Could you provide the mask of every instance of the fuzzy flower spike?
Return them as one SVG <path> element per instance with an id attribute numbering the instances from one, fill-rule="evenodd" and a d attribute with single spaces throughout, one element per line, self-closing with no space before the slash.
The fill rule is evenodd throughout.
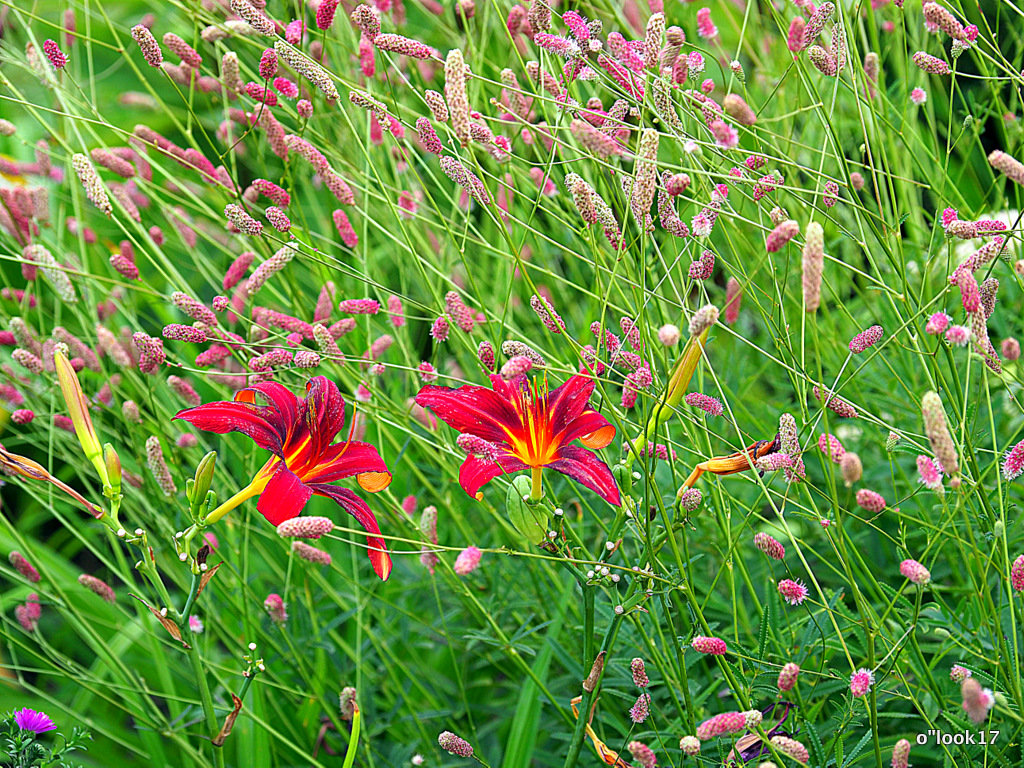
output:
<path id="1" fill-rule="evenodd" d="M 530 384 L 524 376 L 506 382 L 500 375 L 491 375 L 492 389 L 469 385 L 456 389 L 432 385 L 423 387 L 415 398 L 418 405 L 433 409 L 442 420 L 461 433 L 460 444 L 468 453 L 460 471 L 460 484 L 468 494 L 475 497 L 482 486 L 499 475 L 528 470 L 533 472 L 533 497 L 540 498 L 542 469 L 548 466 L 588 487 L 613 506 L 620 504 L 620 494 L 608 466 L 592 452 L 609 445 L 617 431 L 606 419 L 590 407 L 589 400 L 596 384 L 587 376 L 575 375 L 558 388 L 548 392 L 547 384 Z M 578 439 L 584 447 L 572 445 Z"/>
<path id="2" fill-rule="evenodd" d="M 257 510 L 274 526 L 300 515 L 312 494 L 331 498 L 356 519 L 366 531 L 371 563 L 379 578 L 386 580 L 391 572 L 391 561 L 374 515 L 364 501 L 351 490 L 332 485 L 336 480 L 354 476 L 362 490 L 377 492 L 389 486 L 391 475 L 374 446 L 349 439 L 343 443 L 331 444 L 344 426 L 344 401 L 335 383 L 322 375 L 308 381 L 306 398 L 302 400 L 277 382 L 263 382 L 239 391 L 233 401 L 209 403 L 180 411 L 176 416 L 203 430 L 220 434 L 235 431 L 248 435 L 262 448 L 273 454 L 248 485 L 211 512 L 206 522 L 215 522 L 246 500 L 258 496 Z"/>

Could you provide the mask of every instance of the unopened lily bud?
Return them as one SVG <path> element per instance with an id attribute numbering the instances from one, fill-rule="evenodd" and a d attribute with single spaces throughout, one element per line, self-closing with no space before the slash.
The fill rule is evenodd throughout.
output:
<path id="1" fill-rule="evenodd" d="M 115 497 L 120 494 L 122 475 L 122 469 L 119 457 L 116 451 L 110 443 L 106 443 L 103 449 L 103 457 L 107 475 L 107 479 L 111 490 L 111 495 Z"/>
<path id="2" fill-rule="evenodd" d="M 211 487 L 216 464 L 217 455 L 216 451 L 211 451 L 205 455 L 198 465 L 195 473 L 194 484 L 192 488 L 192 506 L 194 511 L 200 506 L 205 499 Z"/>
<path id="3" fill-rule="evenodd" d="M 75 371 L 67 357 L 66 346 L 59 344 L 54 354 L 54 363 L 63 397 L 73 424 L 75 433 L 85 453 L 86 458 L 94 465 L 104 485 L 109 485 L 106 468 L 103 461 L 101 447 L 91 420 L 88 401 L 85 397 Z"/>

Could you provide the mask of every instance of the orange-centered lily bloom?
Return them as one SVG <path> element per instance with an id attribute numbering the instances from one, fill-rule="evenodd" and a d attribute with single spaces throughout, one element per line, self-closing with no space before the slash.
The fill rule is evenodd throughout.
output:
<path id="1" fill-rule="evenodd" d="M 541 469 L 548 467 L 566 475 L 593 490 L 612 505 L 620 504 L 620 494 L 609 468 L 591 451 L 608 446 L 617 431 L 606 419 L 590 407 L 589 400 L 595 385 L 588 376 L 575 375 L 555 390 L 547 391 L 546 386 L 530 386 L 523 376 L 507 383 L 499 375 L 491 375 L 492 389 L 468 385 L 456 389 L 438 386 L 424 386 L 415 398 L 419 405 L 433 410 L 439 418 L 460 432 L 459 445 L 469 454 L 460 469 L 460 483 L 468 494 L 475 497 L 480 488 L 498 475 L 528 470 L 533 472 L 534 498 L 540 497 Z M 584 447 L 571 445 L 577 439 Z"/>
<path id="2" fill-rule="evenodd" d="M 335 383 L 320 375 L 308 382 L 306 399 L 302 400 L 276 381 L 259 383 L 237 392 L 233 401 L 209 403 L 180 411 L 176 416 L 203 430 L 222 434 L 232 431 L 241 432 L 273 454 L 248 485 L 210 513 L 206 522 L 214 522 L 246 500 L 258 496 L 257 510 L 274 526 L 299 515 L 313 493 L 331 498 L 355 518 L 368 533 L 369 556 L 375 572 L 384 581 L 391 571 L 391 562 L 375 516 L 363 500 L 350 490 L 330 484 L 340 479 L 354 476 L 362 489 L 373 492 L 385 489 L 392 478 L 376 449 L 369 444 L 350 440 L 332 445 L 344 424 L 344 401 Z"/>

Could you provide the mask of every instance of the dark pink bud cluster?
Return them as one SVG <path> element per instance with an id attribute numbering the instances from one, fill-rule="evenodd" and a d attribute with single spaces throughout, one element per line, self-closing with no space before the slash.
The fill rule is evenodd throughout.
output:
<path id="1" fill-rule="evenodd" d="M 691 392 L 686 395 L 684 400 L 689 406 L 698 408 L 713 416 L 721 416 L 723 413 L 723 406 L 721 402 L 715 398 L 699 392 Z"/>
<path id="2" fill-rule="evenodd" d="M 879 325 L 874 325 L 858 334 L 850 341 L 849 346 L 850 351 L 854 354 L 862 353 L 880 341 L 883 335 L 883 328 Z"/>
<path id="3" fill-rule="evenodd" d="M 711 277 L 713 272 L 715 261 L 715 256 L 713 252 L 706 249 L 702 251 L 700 258 L 692 262 L 689 267 L 688 273 L 690 278 L 698 280 L 705 280 Z"/>
<path id="4" fill-rule="evenodd" d="M 139 354 L 138 368 L 143 374 L 155 374 L 166 361 L 166 354 L 161 340 L 153 338 L 142 332 L 135 332 L 132 337 L 133 342 Z"/>
<path id="5" fill-rule="evenodd" d="M 884 510 L 886 506 L 885 499 L 877 492 L 867 489 L 861 489 L 857 491 L 856 498 L 857 504 L 866 510 L 873 513 L 878 513 Z"/>
<path id="6" fill-rule="evenodd" d="M 68 62 L 68 58 L 66 54 L 61 51 L 57 43 L 51 39 L 47 39 L 43 44 L 43 50 L 50 63 L 54 68 L 59 70 L 64 68 Z"/>
<path id="7" fill-rule="evenodd" d="M 177 308 L 194 320 L 210 326 L 216 325 L 217 321 L 216 317 L 213 311 L 197 300 L 180 291 L 172 294 L 172 301 Z"/>
<path id="8" fill-rule="evenodd" d="M 769 557 L 776 560 L 782 560 L 785 555 L 785 549 L 783 545 L 768 533 L 760 532 L 754 535 L 754 544 L 760 551 Z"/>
<path id="9" fill-rule="evenodd" d="M 691 647 L 699 653 L 713 655 L 723 655 L 727 653 L 727 645 L 725 640 L 715 637 L 702 636 L 698 635 L 693 637 L 691 643 Z"/>
<path id="10" fill-rule="evenodd" d="M 741 732 L 747 729 L 745 714 L 738 712 L 726 712 L 715 716 L 701 723 L 696 730 L 696 735 L 699 740 L 706 741 L 722 735 Z"/>
<path id="11" fill-rule="evenodd" d="M 191 326 L 176 324 L 170 324 L 163 327 L 162 335 L 165 339 L 195 343 L 202 343 L 206 341 L 207 336 L 204 330 Z"/>

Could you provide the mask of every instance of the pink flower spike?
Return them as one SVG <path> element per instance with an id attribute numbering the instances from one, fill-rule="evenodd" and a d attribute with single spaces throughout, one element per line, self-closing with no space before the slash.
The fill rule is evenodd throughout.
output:
<path id="1" fill-rule="evenodd" d="M 754 545 L 764 554 L 773 559 L 781 561 L 785 555 L 785 549 L 783 545 L 768 533 L 760 532 L 754 535 Z"/>
<path id="2" fill-rule="evenodd" d="M 800 667 L 792 661 L 783 666 L 779 674 L 777 684 L 778 689 L 784 692 L 792 690 L 796 683 L 800 671 Z"/>
<path id="3" fill-rule="evenodd" d="M 876 513 L 882 512 L 886 506 L 885 498 L 873 490 L 865 489 L 857 490 L 856 499 L 857 504 L 869 512 Z"/>
<path id="4" fill-rule="evenodd" d="M 691 643 L 691 647 L 699 653 L 713 655 L 723 655 L 727 653 L 727 646 L 726 641 L 720 638 L 703 636 L 698 635 L 693 637 Z"/>
<path id="5" fill-rule="evenodd" d="M 458 575 L 463 576 L 467 575 L 477 569 L 481 560 L 482 552 L 480 549 L 474 546 L 470 546 L 461 552 L 456 559 L 453 568 L 454 572 Z"/>
<path id="6" fill-rule="evenodd" d="M 686 395 L 685 400 L 687 405 L 698 408 L 713 416 L 721 416 L 723 413 L 723 404 L 717 399 L 698 392 L 691 392 Z"/>
<path id="7" fill-rule="evenodd" d="M 850 351 L 854 354 L 859 354 L 865 351 L 880 341 L 883 335 L 883 328 L 879 325 L 875 325 L 858 334 L 850 341 L 849 346 Z"/>
<path id="8" fill-rule="evenodd" d="M 64 68 L 68 62 L 68 57 L 60 49 L 57 43 L 51 39 L 47 39 L 43 44 L 43 49 L 45 54 L 53 67 L 59 70 Z"/>
<path id="9" fill-rule="evenodd" d="M 928 569 L 916 560 L 906 559 L 901 562 L 900 567 L 900 573 L 911 582 L 920 586 L 926 585 L 931 579 L 931 575 Z"/>
<path id="10" fill-rule="evenodd" d="M 927 99 L 927 94 L 925 90 L 921 88 L 914 88 L 910 94 L 910 100 L 913 104 L 918 105 L 924 104 Z"/>
<path id="11" fill-rule="evenodd" d="M 822 453 L 830 457 L 834 463 L 839 464 L 845 454 L 845 450 L 838 438 L 833 435 L 825 433 L 819 436 L 818 445 Z"/>

